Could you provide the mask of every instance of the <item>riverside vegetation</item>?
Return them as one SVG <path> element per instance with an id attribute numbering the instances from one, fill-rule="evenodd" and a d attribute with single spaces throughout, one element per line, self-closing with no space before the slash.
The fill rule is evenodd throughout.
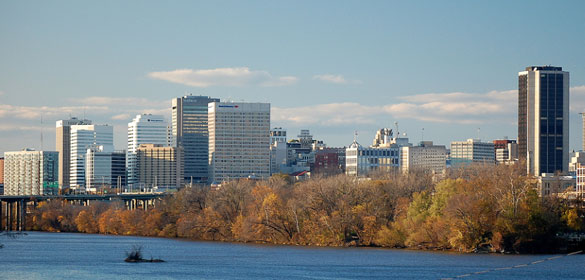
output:
<path id="1" fill-rule="evenodd" d="M 121 203 L 94 202 L 89 206 L 71 205 L 62 201 L 40 202 L 26 226 L 30 230 L 189 238 L 200 240 L 227 241 L 323 246 L 377 246 L 399 248 L 450 250 L 465 252 L 481 251 L 533 253 L 556 252 L 566 247 L 567 243 L 558 235 L 569 233 L 580 233 L 584 230 L 583 209 L 578 203 L 554 197 L 540 198 L 535 189 L 535 181 L 524 174 L 523 166 L 488 166 L 483 165 L 452 170 L 441 181 L 433 182 L 432 176 L 424 174 L 379 174 L 369 181 L 341 175 L 293 183 L 285 176 L 276 175 L 265 181 L 240 180 L 225 184 L 218 190 L 211 190 L 207 187 L 184 188 L 147 211 L 140 210 L 126 210 Z M 582 247 L 583 243 L 568 248 Z"/>

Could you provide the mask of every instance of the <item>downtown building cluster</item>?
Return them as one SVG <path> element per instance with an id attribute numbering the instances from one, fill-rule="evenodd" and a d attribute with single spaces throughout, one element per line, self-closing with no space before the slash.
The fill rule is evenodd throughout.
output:
<path id="1" fill-rule="evenodd" d="M 323 141 L 314 139 L 309 130 L 301 130 L 296 139 L 288 139 L 286 128 L 270 128 L 270 103 L 221 102 L 219 98 L 190 95 L 172 99 L 170 103 L 172 111 L 171 116 L 139 114 L 128 123 L 127 146 L 122 150 L 115 150 L 113 143 L 113 127 L 75 118 L 56 121 L 56 152 L 33 151 L 7 152 L 0 163 L 4 165 L 3 172 L 5 194 L 54 194 L 65 191 L 94 192 L 115 189 L 119 192 L 174 190 L 186 185 L 192 186 L 197 184 L 218 186 L 225 182 L 242 178 L 264 179 L 275 174 L 285 174 L 298 181 L 316 175 L 329 176 L 339 174 L 360 177 L 368 177 L 375 173 L 402 172 L 425 172 L 441 178 L 449 168 L 455 168 L 475 163 L 488 164 L 526 164 L 528 173 L 539 181 L 541 196 L 563 192 L 568 189 L 581 194 L 585 193 L 585 155 L 582 151 L 569 155 L 569 74 L 560 67 L 546 66 L 530 66 L 518 74 L 518 139 L 497 139 L 489 142 L 473 139 L 451 142 L 450 148 L 422 140 L 417 146 L 410 143 L 405 133 L 399 133 L 397 124 L 394 129 L 384 128 L 377 131 L 370 146 L 361 146 L 356 139 L 346 147 L 328 147 Z"/>

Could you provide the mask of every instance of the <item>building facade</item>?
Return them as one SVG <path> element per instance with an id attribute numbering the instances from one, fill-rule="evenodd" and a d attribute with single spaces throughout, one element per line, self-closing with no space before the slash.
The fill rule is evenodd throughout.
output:
<path id="1" fill-rule="evenodd" d="M 311 174 L 318 174 L 327 176 L 341 174 L 345 173 L 345 159 L 346 147 L 340 148 L 326 147 L 324 148 L 319 148 L 315 150 L 314 162 L 311 168 Z"/>
<path id="2" fill-rule="evenodd" d="M 451 165 L 454 167 L 459 167 L 466 164 L 474 163 L 495 164 L 495 154 L 494 143 L 482 142 L 477 139 L 469 139 L 466 141 L 457 141 L 451 142 L 451 147 L 450 151 L 451 155 Z"/>
<path id="3" fill-rule="evenodd" d="M 86 180 L 86 190 L 91 191 L 97 191 L 101 188 L 111 188 L 116 187 L 120 189 L 127 184 L 126 165 L 126 151 L 112 151 L 112 147 L 104 146 L 97 146 L 93 145 L 87 149 L 85 162 L 86 166 L 85 170 Z"/>
<path id="4" fill-rule="evenodd" d="M 352 144 L 346 149 L 345 162 L 345 173 L 350 176 L 367 176 L 372 172 L 376 171 L 383 172 L 394 172 L 400 170 L 400 153 L 402 147 L 409 146 L 408 139 L 398 132 L 397 131 L 395 136 L 393 130 L 388 128 L 383 128 L 378 130 L 370 147 L 362 147 L 357 141 L 357 134 Z"/>
<path id="5" fill-rule="evenodd" d="M 285 167 L 287 163 L 287 131 L 279 127 L 277 128 L 273 128 L 270 132 L 270 175 L 280 173 L 282 172 L 283 167 Z"/>
<path id="6" fill-rule="evenodd" d="M 443 145 L 433 145 L 433 141 L 422 141 L 419 146 L 405 146 L 401 148 L 400 163 L 401 170 L 406 173 L 414 171 L 437 174 L 442 174 L 445 172 L 446 168 L 447 148 Z"/>
<path id="7" fill-rule="evenodd" d="M 530 66 L 518 74 L 519 83 L 518 98 L 518 141 L 519 157 L 526 160 L 528 173 L 539 177 L 543 173 L 554 173 L 559 172 L 564 173 L 568 172 L 569 152 L 569 72 L 562 71 L 562 67 L 546 66 Z"/>
<path id="8" fill-rule="evenodd" d="M 65 188 L 69 186 L 70 180 L 70 162 L 71 152 L 70 148 L 71 140 L 71 125 L 91 125 L 92 121 L 85 119 L 81 120 L 74 117 L 67 120 L 60 120 L 56 122 L 56 151 L 59 152 L 59 162 L 58 167 L 59 181 L 59 188 Z"/>
<path id="9" fill-rule="evenodd" d="M 211 181 L 219 183 L 234 179 L 251 177 L 260 178 L 266 178 L 270 176 L 270 103 L 243 103 L 239 102 L 233 103 L 211 102 L 209 106 L 208 116 L 209 130 L 209 155 L 210 177 Z"/>
<path id="10" fill-rule="evenodd" d="M 134 185 L 142 189 L 146 188 L 159 189 L 176 189 L 181 187 L 184 181 L 183 160 L 183 151 L 181 147 L 165 147 L 161 145 L 151 144 L 143 144 L 138 147 L 137 151 L 138 183 Z"/>
<path id="11" fill-rule="evenodd" d="M 4 173 L 5 186 L 4 195 L 51 195 L 58 194 L 59 189 L 58 180 L 58 157 L 59 153 L 55 151 L 36 151 L 29 149 L 16 152 L 5 152 Z"/>
<path id="12" fill-rule="evenodd" d="M 355 140 L 346 150 L 346 174 L 349 176 L 358 176 L 363 177 L 375 171 L 386 172 L 398 171 L 400 164 L 400 147 L 396 145 L 388 147 L 378 148 L 380 147 L 363 147 Z"/>
<path id="13" fill-rule="evenodd" d="M 153 144 L 165 146 L 169 146 L 168 139 L 168 125 L 163 116 L 159 115 L 145 114 L 139 114 L 128 125 L 128 142 L 126 167 L 128 174 L 128 184 L 136 184 L 138 179 L 137 172 L 137 160 L 136 155 L 138 147 L 142 144 Z"/>
<path id="14" fill-rule="evenodd" d="M 70 128 L 71 135 L 70 154 L 70 187 L 76 189 L 84 189 L 86 184 L 85 180 L 86 178 L 85 172 L 86 166 L 85 159 L 88 149 L 93 146 L 104 146 L 104 149 L 109 150 L 113 150 L 113 127 L 106 125 L 72 125 Z"/>
<path id="15" fill-rule="evenodd" d="M 499 139 L 493 141 L 494 145 L 496 162 L 499 164 L 514 164 L 518 159 L 518 145 L 515 140 L 505 139 Z"/>
<path id="16" fill-rule="evenodd" d="M 195 96 L 190 95 L 179 98 L 172 99 L 172 110 L 171 141 L 173 147 L 182 147 L 184 151 L 184 170 L 185 182 L 203 183 L 208 181 L 209 172 L 208 165 L 208 146 L 209 142 L 208 133 L 208 104 L 211 102 L 219 102 L 219 98 L 213 98 L 205 96 Z"/>

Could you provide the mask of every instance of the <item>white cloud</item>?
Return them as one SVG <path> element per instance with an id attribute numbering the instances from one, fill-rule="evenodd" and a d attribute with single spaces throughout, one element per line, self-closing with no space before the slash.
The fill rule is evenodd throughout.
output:
<path id="1" fill-rule="evenodd" d="M 70 114 L 77 114 L 86 111 L 90 111 L 94 113 L 99 113 L 108 112 L 109 108 L 106 106 L 60 106 L 56 107 L 42 106 L 17 106 L 5 104 L 0 104 L 0 118 L 22 119 L 27 120 L 33 120 L 40 119 L 42 115 L 46 119 L 50 119 Z"/>
<path id="2" fill-rule="evenodd" d="M 92 96 L 94 97 L 78 98 L 70 99 L 69 101 L 76 104 L 85 104 L 94 106 L 99 105 L 119 106 L 121 105 L 125 106 L 142 107 L 155 107 L 161 105 L 161 101 L 144 98 L 124 97 L 126 98 L 114 97 L 100 97 Z M 170 106 L 170 101 L 163 102 L 166 106 Z"/>
<path id="3" fill-rule="evenodd" d="M 336 103 L 290 108 L 273 108 L 272 119 L 277 122 L 286 122 L 294 124 L 317 124 L 325 126 L 333 126 L 351 124 L 370 124 L 375 123 L 381 118 L 387 118 L 391 117 L 397 119 L 405 118 L 437 123 L 450 123 L 471 124 L 489 122 L 513 123 L 516 117 L 516 103 L 517 95 L 515 90 L 508 91 L 493 91 L 483 94 L 458 92 L 448 93 L 431 93 L 400 97 L 404 102 L 382 105 L 364 105 L 357 103 Z"/>
<path id="4" fill-rule="evenodd" d="M 5 131 L 3 132 L 10 131 L 41 131 L 41 126 L 20 125 L 11 124 L 0 124 L 0 131 Z"/>
<path id="5" fill-rule="evenodd" d="M 508 125 L 516 124 L 517 114 L 517 90 L 506 90 L 504 91 L 492 91 L 485 93 L 468 93 L 462 92 L 440 93 L 429 93 L 398 97 L 402 102 L 391 104 L 370 106 L 357 103 L 335 103 L 289 108 L 282 108 L 274 107 L 272 113 L 272 119 L 276 122 L 295 124 L 316 124 L 324 126 L 336 126 L 350 124 L 364 124 L 375 123 L 379 118 L 412 119 L 434 123 L 448 123 L 469 124 L 498 123 Z M 571 98 L 571 109 L 572 113 L 585 111 L 585 86 L 578 86 L 570 88 Z"/>
<path id="6" fill-rule="evenodd" d="M 130 122 L 130 121 L 132 117 L 130 114 L 124 113 L 122 114 L 118 114 L 111 117 L 112 120 L 117 120 L 126 121 Z"/>
<path id="7" fill-rule="evenodd" d="M 284 122 L 300 124 L 316 124 L 325 126 L 351 124 L 364 124 L 375 123 L 375 118 L 373 115 L 377 113 L 384 113 L 384 108 L 381 106 L 368 106 L 357 103 L 334 103 L 300 107 L 290 108 L 286 108 L 272 107 L 271 120 L 278 122 Z"/>
<path id="8" fill-rule="evenodd" d="M 147 77 L 195 87 L 226 86 L 238 87 L 245 86 L 264 86 L 268 87 L 275 86 L 285 86 L 293 84 L 297 82 L 298 78 L 291 76 L 274 77 L 266 71 L 252 71 L 247 67 L 236 67 L 232 68 L 200 69 L 199 70 L 187 69 L 181 69 L 169 71 L 155 72 L 148 73 Z"/>
<path id="9" fill-rule="evenodd" d="M 350 84 L 348 83 L 355 84 L 361 84 L 361 81 L 357 80 L 349 80 L 345 79 L 342 75 L 328 74 L 322 74 L 320 75 L 314 75 L 313 78 L 314 80 L 318 80 L 330 83 L 339 84 Z"/>

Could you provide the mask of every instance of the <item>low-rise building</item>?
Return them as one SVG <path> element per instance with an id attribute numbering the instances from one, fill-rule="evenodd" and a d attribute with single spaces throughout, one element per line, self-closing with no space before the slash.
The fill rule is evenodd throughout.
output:
<path id="1" fill-rule="evenodd" d="M 557 175 L 549 173 L 543 173 L 542 176 L 538 176 L 538 192 L 541 197 L 554 195 L 559 196 L 566 196 L 566 194 L 572 193 L 576 191 L 576 177 L 567 175 Z"/>
<path id="2" fill-rule="evenodd" d="M 311 174 L 318 174 L 328 176 L 332 175 L 341 174 L 345 172 L 345 155 L 346 147 L 340 148 L 319 148 L 315 150 L 315 157 L 313 165 L 311 167 Z"/>
<path id="3" fill-rule="evenodd" d="M 500 164 L 513 164 L 517 162 L 518 158 L 518 145 L 515 140 L 505 139 L 498 140 L 493 140 L 494 146 L 496 163 Z"/>
<path id="4" fill-rule="evenodd" d="M 396 137 L 393 137 L 393 130 L 385 128 L 378 131 L 371 147 L 364 147 L 359 144 L 356 139 L 346 150 L 346 169 L 345 173 L 350 176 L 356 176 L 363 177 L 375 171 L 384 172 L 399 171 L 400 163 L 400 152 L 402 147 L 409 145 L 407 137 L 400 137 L 400 133 L 396 133 Z"/>
<path id="5" fill-rule="evenodd" d="M 58 193 L 59 186 L 58 181 L 58 152 L 54 151 L 35 151 L 31 149 L 24 149 L 23 151 L 11 152 L 5 152 L 4 171 L 4 177 L 5 185 L 4 195 L 53 195 Z"/>
<path id="6" fill-rule="evenodd" d="M 495 164 L 495 156 L 494 143 L 482 142 L 478 139 L 469 139 L 466 141 L 457 141 L 451 142 L 450 156 L 451 162 L 451 166 L 455 167 L 459 167 L 467 164 L 474 163 Z"/>
<path id="7" fill-rule="evenodd" d="M 422 141 L 419 146 L 405 146 L 401 148 L 400 165 L 403 172 L 419 171 L 427 173 L 439 174 L 443 174 L 446 169 L 447 148 L 443 145 L 433 145 L 433 141 Z"/>

